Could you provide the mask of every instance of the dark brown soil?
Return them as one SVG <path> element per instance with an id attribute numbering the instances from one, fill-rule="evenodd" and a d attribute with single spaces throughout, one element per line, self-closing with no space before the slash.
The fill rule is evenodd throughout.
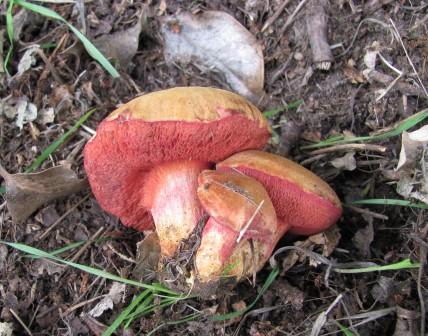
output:
<path id="1" fill-rule="evenodd" d="M 422 0 L 332 0 L 327 7 L 329 43 L 333 48 L 334 61 L 329 71 L 313 70 L 311 50 L 305 31 L 305 7 L 299 11 L 289 27 L 283 32 L 283 25 L 301 1 L 290 1 L 283 13 L 262 34 L 261 29 L 283 1 L 250 0 L 212 1 L 148 1 L 143 4 L 113 0 L 85 2 L 87 34 L 90 38 L 126 29 L 135 19 L 134 15 L 143 5 L 146 18 L 137 53 L 118 79 L 112 79 L 83 49 L 65 25 L 35 16 L 28 18 L 15 45 L 9 68 L 13 76 L 27 47 L 34 43 L 55 46 L 43 49 L 47 62 L 38 56 L 31 68 L 18 78 L 0 73 L 0 163 L 11 173 L 23 172 L 47 146 L 64 134 L 89 108 L 96 107 L 97 111 L 85 124 L 94 130 L 105 116 L 117 106 L 140 94 L 172 87 L 196 85 L 229 88 L 219 73 L 202 71 L 198 66 L 167 65 L 163 55 L 163 43 L 159 28 L 162 17 L 184 10 L 191 11 L 220 10 L 231 14 L 256 36 L 264 48 L 265 68 L 265 95 L 258 105 L 264 111 L 301 99 L 304 103 L 296 109 L 280 113 L 271 119 L 275 135 L 268 149 L 301 163 L 328 181 L 345 203 L 364 198 L 399 198 L 390 172 L 397 166 L 400 149 L 400 137 L 393 137 L 377 144 L 387 147 L 384 153 L 362 150 L 355 150 L 356 169 L 350 171 L 334 167 L 331 161 L 347 154 L 341 149 L 316 156 L 301 146 L 339 134 L 366 135 L 383 129 L 428 107 L 428 103 L 410 63 L 410 58 L 423 84 L 428 84 L 428 4 Z M 254 308 L 254 312 L 242 317 L 222 322 L 214 322 L 207 318 L 161 328 L 156 335 L 325 335 L 342 333 L 336 321 L 358 335 L 420 335 L 421 319 L 428 296 L 428 278 L 423 269 L 349 274 L 332 273 L 327 266 L 302 258 L 278 277 Z M 84 335 L 99 334 L 122 312 L 140 290 L 129 286 L 112 308 L 95 319 L 87 314 L 111 288 L 113 282 L 42 259 L 32 259 L 11 248 L 0 245 L 0 323 L 11 322 L 16 335 L 27 335 L 16 315 L 31 331 L 32 335 Z M 108 239 L 92 243 L 73 261 L 131 278 L 134 266 L 130 259 L 136 258 L 136 244 L 145 235 L 125 228 L 118 220 L 103 212 L 92 195 L 63 218 L 58 226 L 41 240 L 42 233 L 87 194 L 82 192 L 50 204 L 39 210 L 23 224 L 14 226 L 5 206 L 0 211 L 0 240 L 24 243 L 50 252 L 76 241 L 88 240 L 101 228 L 105 228 L 101 236 Z M 369 206 L 356 209 L 346 206 L 333 238 L 320 243 L 306 241 L 304 247 L 319 253 L 330 244 L 330 260 L 343 263 L 369 261 L 387 265 L 407 258 L 422 262 L 426 269 L 427 233 L 426 210 L 394 206 Z M 256 287 L 245 281 L 221 298 L 209 300 L 191 299 L 137 320 L 124 332 L 121 328 L 117 335 L 138 335 L 148 333 L 163 322 L 177 320 L 196 311 L 225 313 L 253 301 L 272 268 L 267 265 L 258 275 Z M 377 43 L 386 61 L 404 73 L 399 86 L 395 86 L 377 101 L 378 90 L 387 88 L 388 83 L 366 80 L 363 75 L 365 53 Z M 7 101 L 24 96 L 40 110 L 52 106 L 55 110 L 55 122 L 41 123 L 36 120 L 19 129 L 2 111 Z M 51 167 L 69 159 L 81 178 L 85 175 L 82 163 L 82 148 L 91 135 L 81 128 L 71 139 L 45 161 L 40 169 Z M 48 5 L 77 27 L 81 28 L 79 16 L 74 4 Z M 328 309 L 340 294 L 342 299 L 329 310 L 327 322 L 319 333 L 311 334 L 317 317 Z M 5 55 L 9 46 L 5 30 L 7 1 L 1 5 L 0 30 Z M 392 307 L 390 313 L 358 325 L 373 312 Z M 397 74 L 379 60 L 375 69 L 396 79 Z M 281 268 L 287 266 L 289 251 L 275 257 Z M 408 53 L 393 35 L 390 18 L 395 24 Z M 292 245 L 298 238 L 285 237 L 278 246 Z M 61 254 L 64 259 L 72 259 L 78 249 Z M 368 316 L 358 319 L 347 318 L 363 312 Z"/>

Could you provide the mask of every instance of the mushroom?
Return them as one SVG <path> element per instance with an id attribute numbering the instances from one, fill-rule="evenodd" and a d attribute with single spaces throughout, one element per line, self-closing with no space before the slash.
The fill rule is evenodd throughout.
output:
<path id="1" fill-rule="evenodd" d="M 342 213 L 341 203 L 336 194 L 326 182 L 299 164 L 274 154 L 253 150 L 248 150 L 233 155 L 224 161 L 217 164 L 216 169 L 220 171 L 238 171 L 259 181 L 266 189 L 276 210 L 279 224 L 278 239 L 287 231 L 299 235 L 311 235 L 327 229 L 339 219 Z"/>
<path id="2" fill-rule="evenodd" d="M 239 280 L 240 278 L 258 272 L 270 256 L 276 242 L 277 222 L 275 210 L 269 197 L 264 187 L 254 179 L 238 173 L 213 171 L 208 170 L 201 173 L 198 178 L 199 184 L 197 192 L 201 204 L 210 217 L 206 223 L 201 236 L 201 242 L 195 257 L 195 267 L 198 280 L 202 283 L 218 280 L 222 277 L 235 277 Z"/>
<path id="3" fill-rule="evenodd" d="M 182 240 L 187 238 L 204 214 L 196 194 L 197 184 L 197 177 L 201 171 L 237 152 L 248 149 L 261 149 L 270 138 L 270 131 L 266 120 L 258 109 L 243 98 L 233 93 L 218 89 L 197 87 L 181 87 L 143 95 L 121 106 L 101 122 L 93 139 L 84 148 L 84 164 L 93 193 L 103 209 L 119 217 L 123 224 L 141 231 L 156 229 L 159 238 L 162 256 L 173 256 Z"/>

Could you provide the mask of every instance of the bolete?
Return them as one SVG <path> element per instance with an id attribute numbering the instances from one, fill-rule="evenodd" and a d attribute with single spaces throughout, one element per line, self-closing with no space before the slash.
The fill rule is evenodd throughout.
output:
<path id="1" fill-rule="evenodd" d="M 277 217 L 271 201 L 264 187 L 254 179 L 238 173 L 233 172 L 203 171 L 199 176 L 198 196 L 203 207 L 210 217 L 207 221 L 202 232 L 200 245 L 196 253 L 195 262 L 196 274 L 200 283 L 205 283 L 219 280 L 223 277 L 236 277 L 238 280 L 244 276 L 248 276 L 259 271 L 270 256 L 275 244 L 277 228 Z"/>
<path id="2" fill-rule="evenodd" d="M 162 255 L 169 257 L 173 256 L 182 240 L 189 236 L 204 213 L 196 194 L 199 173 L 214 163 L 220 161 L 237 152 L 249 149 L 261 149 L 267 142 L 270 136 L 270 131 L 266 120 L 257 108 L 239 95 L 219 89 L 196 87 L 181 87 L 143 95 L 121 106 L 107 117 L 99 126 L 95 135 L 84 149 L 84 164 L 93 193 L 103 209 L 119 217 L 123 224 L 141 231 L 156 228 L 159 239 Z"/>
<path id="3" fill-rule="evenodd" d="M 299 164 L 277 155 L 255 150 L 248 150 L 233 155 L 227 159 L 217 164 L 217 171 L 238 171 L 259 181 L 266 189 L 271 199 L 277 213 L 279 225 L 278 238 L 285 232 L 301 235 L 311 235 L 325 230 L 335 223 L 340 217 L 342 213 L 341 202 L 336 194 L 327 183 L 310 171 Z"/>

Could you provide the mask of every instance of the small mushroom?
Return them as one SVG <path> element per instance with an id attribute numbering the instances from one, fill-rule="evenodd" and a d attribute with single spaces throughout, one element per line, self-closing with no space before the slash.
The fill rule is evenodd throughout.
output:
<path id="1" fill-rule="evenodd" d="M 181 87 L 147 94 L 133 100 L 117 109 L 100 124 L 94 137 L 86 146 L 84 152 L 84 164 L 93 193 L 103 209 L 119 217 L 124 225 L 129 226 L 141 231 L 156 228 L 163 256 L 173 256 L 182 240 L 187 238 L 203 215 L 203 211 L 196 194 L 198 182 L 197 177 L 201 171 L 237 152 L 248 149 L 260 149 L 266 144 L 270 136 L 270 131 L 266 120 L 258 109 L 239 95 L 219 89 L 196 87 Z"/>
<path id="2" fill-rule="evenodd" d="M 266 189 L 271 199 L 277 213 L 279 225 L 278 239 L 287 231 L 299 235 L 311 235 L 325 230 L 335 223 L 340 217 L 342 213 L 341 203 L 336 194 L 326 182 L 299 164 L 274 154 L 253 150 L 248 150 L 233 155 L 224 161 L 217 164 L 217 171 L 238 171 L 259 181 Z"/>
<path id="3" fill-rule="evenodd" d="M 195 266 L 198 279 L 201 283 L 205 283 L 218 280 L 222 277 L 234 277 L 239 278 L 258 272 L 270 256 L 276 242 L 277 222 L 276 213 L 268 194 L 263 186 L 254 179 L 238 173 L 213 171 L 202 171 L 199 177 L 198 197 L 204 209 L 210 216 L 203 230 L 201 242 L 195 258 Z"/>

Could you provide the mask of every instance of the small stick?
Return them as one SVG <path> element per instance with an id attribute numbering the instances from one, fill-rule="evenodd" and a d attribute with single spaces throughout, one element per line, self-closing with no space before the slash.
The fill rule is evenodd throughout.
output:
<path id="1" fill-rule="evenodd" d="M 307 1 L 308 0 L 302 0 L 293 12 L 289 17 L 285 23 L 279 34 L 280 36 L 283 35 L 289 26 L 293 22 L 295 17 L 298 13 L 303 7 Z"/>
<path id="2" fill-rule="evenodd" d="M 63 312 L 60 313 L 61 317 L 64 317 L 68 315 L 75 310 L 86 305 L 106 296 L 106 294 L 104 294 L 87 300 L 76 304 L 70 307 Z"/>
<path id="3" fill-rule="evenodd" d="M 21 319 L 15 311 L 11 308 L 9 308 L 10 313 L 12 314 L 19 323 L 24 329 L 27 333 L 28 335 L 33 336 L 33 335 L 29 329 Z"/>
<path id="4" fill-rule="evenodd" d="M 368 144 L 361 144 L 355 143 L 353 144 L 349 144 L 337 145 L 312 151 L 312 152 L 308 153 L 312 155 L 317 155 L 319 154 L 333 152 L 343 150 L 351 150 L 349 149 L 358 150 L 362 150 L 360 151 L 366 150 L 378 152 L 383 153 L 385 152 L 387 148 L 383 146 Z"/>
<path id="5" fill-rule="evenodd" d="M 134 259 L 127 256 L 121 253 L 115 249 L 111 243 L 108 243 L 107 246 L 108 247 L 117 255 L 122 259 L 131 263 L 137 264 L 135 263 L 137 263 Z"/>
<path id="6" fill-rule="evenodd" d="M 328 3 L 324 0 L 313 0 L 308 6 L 306 13 L 306 26 L 312 52 L 313 61 L 315 68 L 322 70 L 329 70 L 334 59 L 327 38 L 327 17 L 325 9 Z"/>
<path id="7" fill-rule="evenodd" d="M 38 237 L 36 237 L 36 240 L 42 240 L 57 226 L 61 223 L 64 218 L 65 218 L 80 205 L 89 198 L 90 195 L 88 194 L 68 210 L 60 217 L 45 231 Z"/>
<path id="8" fill-rule="evenodd" d="M 283 2 L 276 11 L 273 15 L 273 16 L 268 19 L 263 26 L 261 30 L 262 33 L 279 17 L 287 5 L 290 1 L 291 0 L 284 0 Z"/>
<path id="9" fill-rule="evenodd" d="M 395 31 L 401 45 L 412 68 L 417 77 L 418 80 L 426 96 L 428 97 L 428 92 L 423 83 L 412 61 L 409 55 L 401 37 L 398 30 L 395 25 L 394 21 L 390 18 L 390 21 Z"/>
<path id="10" fill-rule="evenodd" d="M 347 206 L 347 207 L 352 210 L 358 213 L 365 214 L 373 217 L 374 218 L 385 220 L 388 220 L 389 218 L 388 216 L 371 211 L 366 209 L 357 207 L 350 205 Z"/>
<path id="11" fill-rule="evenodd" d="M 248 221 L 244 228 L 242 229 L 241 230 L 237 239 L 236 242 L 239 243 L 242 238 L 244 234 L 248 229 L 251 224 L 260 210 L 264 203 L 264 200 L 262 200 L 256 209 L 251 217 Z"/>
<path id="12" fill-rule="evenodd" d="M 93 243 L 94 240 L 98 238 L 98 237 L 105 229 L 106 228 L 102 227 L 98 229 L 93 235 L 79 250 L 69 261 L 71 262 L 75 262 L 84 252 L 89 246 L 89 245 Z"/>

